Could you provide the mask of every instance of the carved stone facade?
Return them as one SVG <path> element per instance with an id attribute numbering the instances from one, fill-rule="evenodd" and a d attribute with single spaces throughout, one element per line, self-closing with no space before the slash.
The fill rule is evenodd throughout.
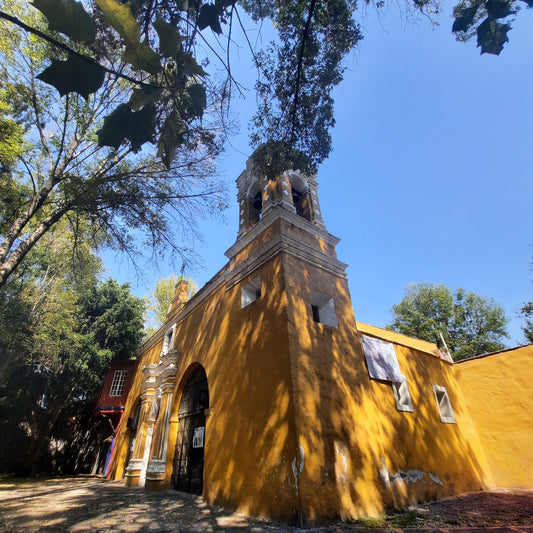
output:
<path id="1" fill-rule="evenodd" d="M 165 337 L 167 344 L 164 345 L 159 362 L 142 367 L 142 373 L 144 380 L 141 386 L 140 407 L 138 426 L 141 430 L 137 432 L 132 448 L 132 454 L 126 469 L 126 474 L 129 484 L 137 486 L 144 486 L 146 481 L 160 481 L 164 478 L 167 452 L 168 436 L 170 425 L 170 416 L 177 369 L 178 351 L 168 347 L 169 338 Z M 174 330 L 170 328 L 169 330 L 172 334 Z"/>

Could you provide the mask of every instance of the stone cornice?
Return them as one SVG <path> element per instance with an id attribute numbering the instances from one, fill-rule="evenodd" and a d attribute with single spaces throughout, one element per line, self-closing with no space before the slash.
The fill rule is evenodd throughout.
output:
<path id="1" fill-rule="evenodd" d="M 316 267 L 318 267 L 340 277 L 345 277 L 345 271 L 347 265 L 315 248 L 305 244 L 289 235 L 282 233 L 278 233 L 263 246 L 238 265 L 231 271 L 231 275 L 226 282 L 226 290 L 229 290 L 252 272 L 256 270 L 275 256 L 282 253 L 296 257 Z"/>
<path id="2" fill-rule="evenodd" d="M 330 234 L 322 226 L 315 224 L 279 205 L 273 204 L 270 208 L 266 210 L 262 218 L 249 230 L 245 234 L 238 238 L 237 242 L 224 253 L 230 259 L 234 257 L 254 240 L 260 234 L 264 231 L 278 219 L 282 219 L 307 232 L 333 246 L 337 246 L 341 239 Z"/>

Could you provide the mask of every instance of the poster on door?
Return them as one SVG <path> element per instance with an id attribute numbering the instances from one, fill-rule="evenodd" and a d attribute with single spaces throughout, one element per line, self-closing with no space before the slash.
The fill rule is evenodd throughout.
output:
<path id="1" fill-rule="evenodd" d="M 193 448 L 203 448 L 204 444 L 204 439 L 205 427 L 197 427 L 194 431 L 192 445 Z"/>

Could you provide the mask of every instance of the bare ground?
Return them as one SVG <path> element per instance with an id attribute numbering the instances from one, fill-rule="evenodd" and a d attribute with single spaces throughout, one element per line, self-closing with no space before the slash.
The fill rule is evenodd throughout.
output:
<path id="1" fill-rule="evenodd" d="M 120 482 L 111 482 L 96 478 L 73 477 L 69 478 L 26 479 L 0 478 L 0 533 L 44 531 L 49 532 L 80 532 L 84 531 L 137 532 L 161 531 L 172 532 L 229 531 L 272 531 L 295 532 L 302 530 L 287 525 L 247 516 L 206 504 L 200 497 L 177 492 L 172 490 L 156 492 L 127 488 Z M 337 522 L 324 527 L 311 529 L 316 532 L 337 532 L 372 529 L 376 531 L 396 531 L 414 528 L 426 531 L 474 531 L 480 529 L 486 532 L 492 529 L 502 532 L 519 531 L 533 533 L 533 491 L 495 491 L 482 493 L 474 493 L 420 505 L 376 518 L 347 523 Z"/>

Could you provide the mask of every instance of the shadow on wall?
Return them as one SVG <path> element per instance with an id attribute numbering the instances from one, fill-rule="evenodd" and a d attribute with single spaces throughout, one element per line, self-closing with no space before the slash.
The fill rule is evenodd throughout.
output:
<path id="1" fill-rule="evenodd" d="M 299 441 L 307 457 L 300 484 L 304 512 L 310 521 L 339 514 L 341 518 L 378 514 L 388 507 L 397 507 L 420 500 L 427 500 L 455 493 L 481 489 L 485 483 L 484 457 L 461 395 L 458 391 L 450 366 L 434 356 L 396 345 L 400 367 L 409 385 L 414 412 L 401 412 L 397 410 L 391 383 L 370 380 L 356 327 L 346 282 L 305 272 L 291 277 L 288 290 L 295 311 L 291 321 L 291 349 L 295 357 L 295 392 Z M 310 287 L 334 297 L 339 328 L 329 327 L 314 321 L 309 309 Z M 433 391 L 433 384 L 446 386 L 458 424 L 445 424 L 441 422 Z"/>
<path id="2" fill-rule="evenodd" d="M 299 506 L 291 463 L 296 446 L 295 442 L 286 320 L 286 301 L 280 261 L 276 260 L 261 270 L 262 296 L 243 308 L 241 301 L 241 287 L 251 280 L 247 279 L 227 291 L 224 286 L 202 304 L 187 321 L 177 327 L 178 350 L 181 355 L 178 372 L 194 363 L 203 364 L 207 374 L 211 404 L 206 422 L 205 442 L 204 495 L 207 501 L 259 516 L 277 516 L 289 522 L 299 515 Z M 177 419 L 177 412 L 186 376 L 176 390 L 171 420 Z M 175 430 L 171 429 L 168 455 L 174 455 Z M 187 345 L 180 345 L 180 338 Z"/>
<path id="3" fill-rule="evenodd" d="M 209 389 L 210 403 L 205 432 L 204 499 L 249 514 L 278 518 L 298 524 L 336 517 L 344 518 L 378 514 L 389 506 L 401 506 L 407 503 L 484 487 L 483 455 L 462 398 L 455 384 L 450 366 L 431 355 L 396 345 L 400 367 L 409 384 L 413 413 L 397 411 L 391 384 L 369 379 L 345 279 L 302 267 L 302 262 L 289 255 L 279 255 L 229 289 L 222 283 L 177 326 L 175 338 L 179 356 L 170 423 L 166 478 L 170 479 L 177 439 L 180 401 L 190 371 L 199 364 L 205 368 Z M 311 308 L 310 287 L 334 298 L 338 328 L 314 322 Z M 432 384 L 444 386 L 448 391 L 458 424 L 442 424 L 435 401 Z M 260 275 L 261 296 L 243 307 L 240 288 Z M 158 361 L 160 344 L 144 356 L 140 365 Z M 130 430 L 121 435 L 119 475 Z M 139 394 L 143 374 L 138 371 L 133 389 Z M 135 398 L 129 399 L 126 416 L 130 415 Z"/>

